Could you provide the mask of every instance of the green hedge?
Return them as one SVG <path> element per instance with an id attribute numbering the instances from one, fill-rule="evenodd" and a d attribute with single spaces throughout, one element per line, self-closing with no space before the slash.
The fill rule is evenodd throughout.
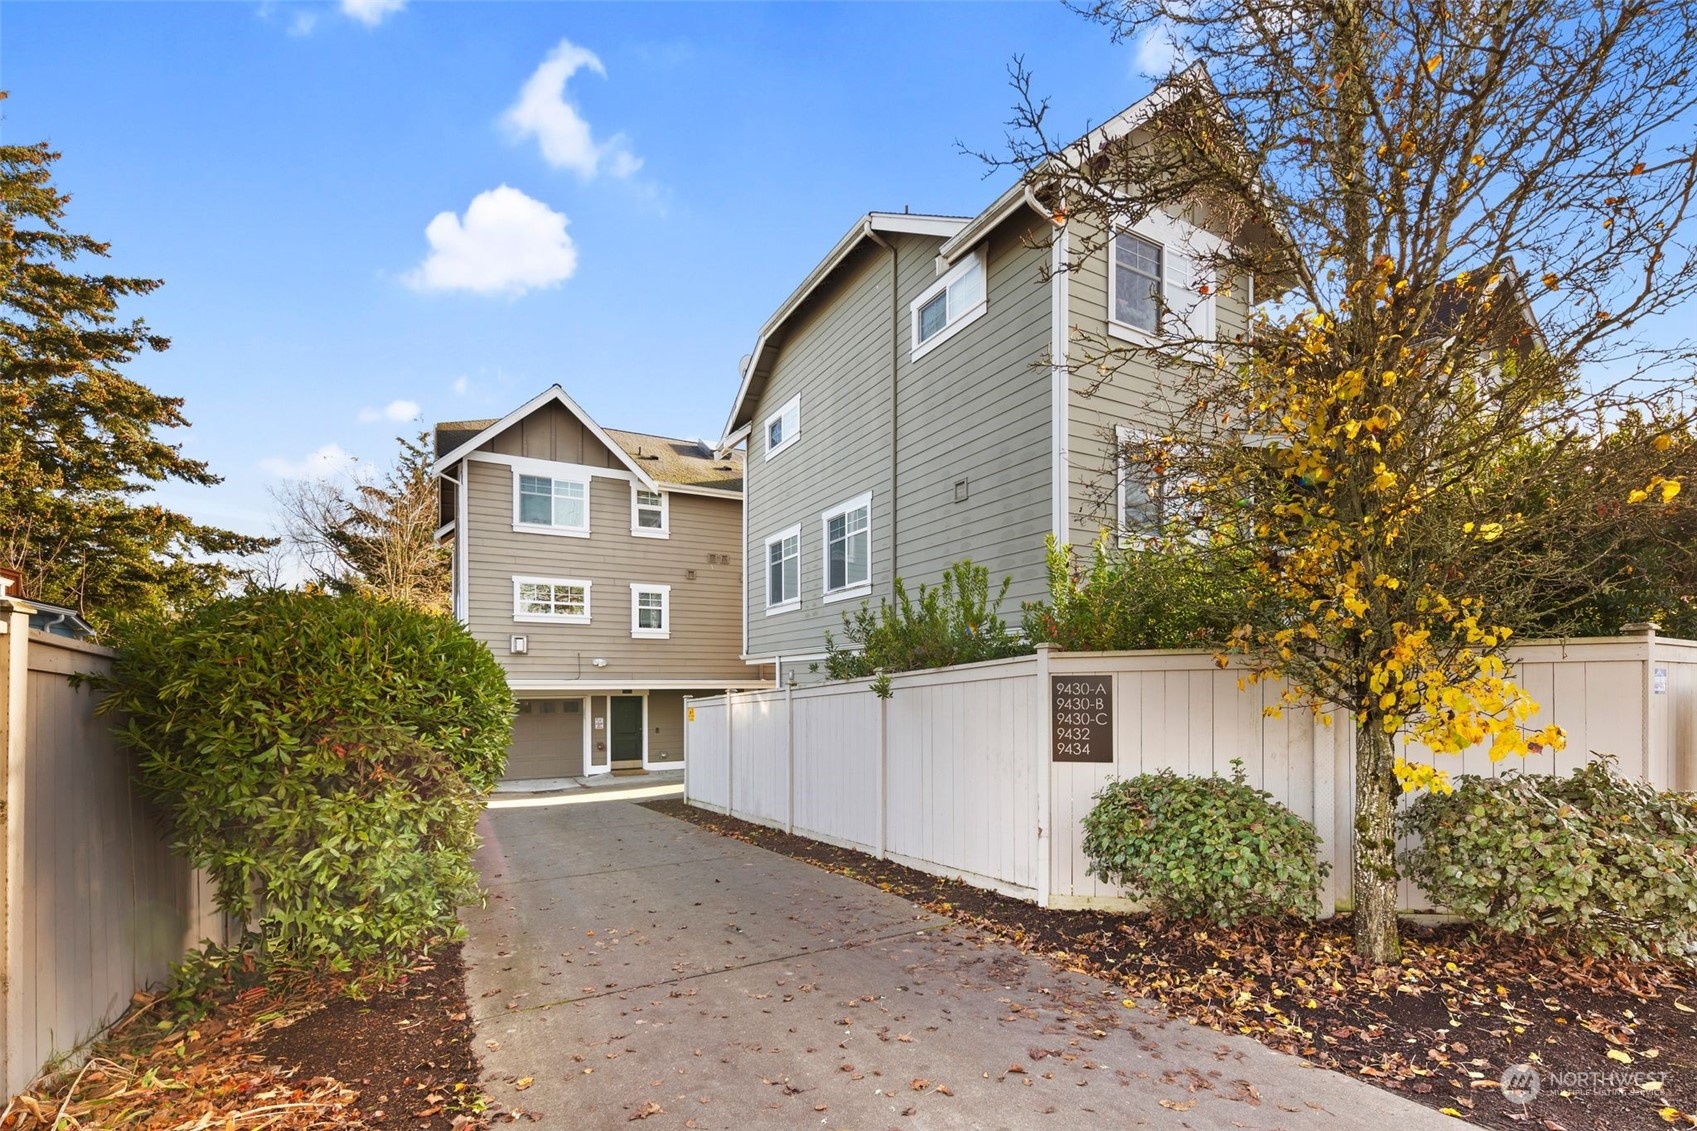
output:
<path id="1" fill-rule="evenodd" d="M 1601 759 L 1567 777 L 1509 773 L 1500 778 L 1460 777 L 1451 794 L 1422 794 L 1401 817 L 1402 831 L 1420 836 L 1420 844 L 1402 856 L 1404 870 L 1435 902 L 1470 920 L 1505 933 L 1553 940 L 1585 953 L 1643 958 L 1681 954 L 1697 941 L 1697 799 L 1619 776 Z"/>
<path id="2" fill-rule="evenodd" d="M 1168 770 L 1111 782 L 1095 795 L 1096 803 L 1084 819 L 1083 851 L 1090 862 L 1090 874 L 1147 900 L 1160 913 L 1230 925 L 1246 919 L 1294 915 L 1311 918 L 1318 914 L 1318 895 L 1328 866 L 1317 859 L 1318 839 L 1312 825 L 1278 803 L 1270 794 L 1246 785 L 1240 762 L 1235 761 L 1233 778 L 1185 777 Z"/>
<path id="3" fill-rule="evenodd" d="M 216 880 L 220 905 L 261 929 L 264 956 L 346 969 L 396 959 L 409 949 L 456 930 L 455 908 L 477 898 L 474 828 L 484 799 L 503 769 L 514 709 L 503 672 L 487 649 L 450 618 L 368 598 L 271 591 L 217 601 L 184 620 L 132 625 L 110 678 L 95 681 L 110 693 L 102 708 L 118 713 L 120 739 L 138 755 L 140 786 L 165 814 L 181 852 Z"/>

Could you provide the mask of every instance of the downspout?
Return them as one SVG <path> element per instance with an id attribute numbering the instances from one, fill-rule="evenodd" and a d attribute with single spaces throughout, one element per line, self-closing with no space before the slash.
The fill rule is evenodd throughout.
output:
<path id="1" fill-rule="evenodd" d="M 441 478 L 455 486 L 455 522 L 451 585 L 451 596 L 454 614 L 462 625 L 469 625 L 469 611 L 466 596 L 469 588 L 467 579 L 468 491 L 466 465 L 462 462 L 456 465 L 459 475 L 458 479 L 444 471 L 439 474 Z"/>
<path id="2" fill-rule="evenodd" d="M 889 471 L 890 497 L 888 505 L 890 540 L 888 557 L 891 578 L 899 577 L 898 562 L 898 509 L 899 393 L 899 359 L 901 343 L 901 321 L 899 309 L 899 255 L 895 246 L 878 235 L 868 222 L 865 229 L 866 237 L 890 252 L 890 299 L 891 323 L 889 429 Z"/>
<path id="3" fill-rule="evenodd" d="M 1069 458 L 1068 445 L 1070 424 L 1069 415 L 1069 323 L 1068 230 L 1063 211 L 1052 235 L 1051 264 L 1051 395 L 1053 466 L 1053 482 L 1052 533 L 1059 544 L 1065 546 L 1070 543 Z"/>

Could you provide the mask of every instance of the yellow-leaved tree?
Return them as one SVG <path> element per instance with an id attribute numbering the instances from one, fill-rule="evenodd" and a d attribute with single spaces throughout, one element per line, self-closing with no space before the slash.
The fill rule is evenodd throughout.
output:
<path id="1" fill-rule="evenodd" d="M 1399 792 L 1448 787 L 1440 756 L 1483 745 L 1497 759 L 1564 743 L 1559 728 L 1533 725 L 1537 709 L 1503 662 L 1514 624 L 1560 622 L 1550 594 L 1574 601 L 1617 582 L 1621 548 L 1678 506 L 1691 433 L 1669 383 L 1688 378 L 1692 352 L 1661 324 L 1658 350 L 1633 333 L 1649 319 L 1689 309 L 1697 279 L 1687 221 L 1697 190 L 1696 4 L 1572 0 L 1117 0 L 1087 10 L 1121 40 L 1170 40 L 1174 70 L 1129 126 L 1055 144 L 1025 72 L 1009 156 L 1055 217 L 1061 271 L 1106 254 L 1121 290 L 1166 273 L 1160 260 L 1122 263 L 1115 237 L 1155 215 L 1167 229 L 1223 236 L 1162 252 L 1187 259 L 1187 281 L 1153 288 L 1159 321 L 1151 333 L 1099 333 L 1074 325 L 1065 363 L 1083 385 L 1134 381 L 1147 392 L 1146 434 L 1124 444 L 1128 479 L 1159 494 L 1188 537 L 1253 560 L 1255 605 L 1228 643 L 1257 677 L 1282 680 L 1287 699 L 1353 725 L 1356 822 L 1352 874 L 1356 949 L 1378 962 L 1398 956 L 1394 811 Z M 1174 296 L 1253 309 L 1245 320 L 1185 318 Z"/>

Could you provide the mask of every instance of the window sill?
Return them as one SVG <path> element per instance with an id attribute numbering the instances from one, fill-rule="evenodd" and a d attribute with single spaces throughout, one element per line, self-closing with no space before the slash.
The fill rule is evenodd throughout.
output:
<path id="1" fill-rule="evenodd" d="M 1108 336 L 1146 346 L 1159 346 L 1166 343 L 1166 339 L 1157 333 L 1111 319 L 1106 320 Z"/>
<path id="2" fill-rule="evenodd" d="M 869 597 L 872 589 L 871 582 L 833 591 L 826 591 L 821 600 L 826 603 Z"/>
<path id="3" fill-rule="evenodd" d="M 524 623 L 555 624 L 577 624 L 586 625 L 591 623 L 591 618 L 587 615 L 580 616 L 515 613 L 512 618 L 515 622 Z"/>
<path id="4" fill-rule="evenodd" d="M 669 630 L 642 630 L 632 630 L 631 635 L 632 639 L 670 639 L 670 634 Z"/>
<path id="5" fill-rule="evenodd" d="M 915 345 L 911 350 L 910 359 L 916 361 L 940 345 L 986 313 L 988 305 L 986 298 L 923 343 Z"/>
<path id="6" fill-rule="evenodd" d="M 785 440 L 777 446 L 769 448 L 765 451 L 764 456 L 765 460 L 770 460 L 791 447 L 801 438 L 799 432 L 794 436 Z"/>
<path id="7" fill-rule="evenodd" d="M 800 600 L 798 599 L 777 605 L 769 605 L 765 611 L 765 615 L 772 616 L 799 610 L 800 606 Z"/>
<path id="8" fill-rule="evenodd" d="M 630 532 L 633 537 L 651 538 L 658 539 L 669 539 L 669 530 L 665 529 L 645 528 L 632 527 Z"/>
<path id="9" fill-rule="evenodd" d="M 586 528 L 573 528 L 514 523 L 512 528 L 514 532 L 555 536 L 586 538 L 590 537 L 590 531 Z"/>

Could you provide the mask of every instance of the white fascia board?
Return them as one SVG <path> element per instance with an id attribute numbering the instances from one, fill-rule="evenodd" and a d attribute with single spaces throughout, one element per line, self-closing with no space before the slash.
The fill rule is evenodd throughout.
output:
<path id="1" fill-rule="evenodd" d="M 978 246 L 990 232 L 1022 207 L 1028 207 L 1048 219 L 1049 214 L 1034 197 L 1024 177 L 997 198 L 992 204 L 963 226 L 938 249 L 940 274 L 966 254 Z"/>
<path id="2" fill-rule="evenodd" d="M 870 212 L 862 217 L 833 247 L 761 328 L 722 433 L 721 445 L 728 445 L 741 426 L 753 380 L 773 335 L 841 263 L 873 232 L 883 232 L 951 237 L 969 222 L 957 217 Z"/>
<path id="3" fill-rule="evenodd" d="M 658 486 L 627 452 L 617 443 L 556 383 L 532 399 L 483 430 L 451 452 L 437 459 L 432 467 L 432 475 L 439 475 L 441 471 L 474 451 L 493 437 L 550 402 L 558 402 L 570 412 L 605 446 L 626 466 L 639 482 L 651 490 L 657 490 Z"/>

